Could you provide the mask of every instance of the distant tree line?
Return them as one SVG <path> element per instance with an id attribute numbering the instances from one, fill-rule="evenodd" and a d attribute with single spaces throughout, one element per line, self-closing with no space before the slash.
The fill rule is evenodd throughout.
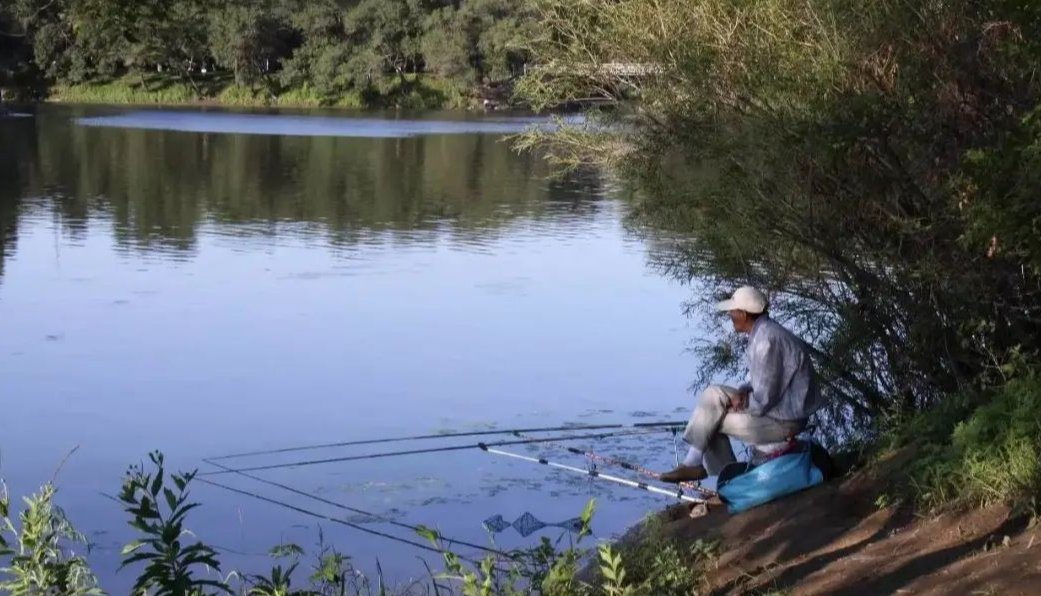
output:
<path id="1" fill-rule="evenodd" d="M 400 90 L 412 75 L 431 74 L 465 90 L 504 84 L 522 73 L 530 55 L 526 47 L 537 26 L 529 0 L 8 0 L 0 4 L 0 87 L 44 89 L 48 86 L 110 81 L 119 77 L 163 74 L 192 86 L 201 96 L 215 76 L 241 86 L 274 92 L 302 88 L 327 102 L 350 92 L 385 92 L 392 87 Z"/>

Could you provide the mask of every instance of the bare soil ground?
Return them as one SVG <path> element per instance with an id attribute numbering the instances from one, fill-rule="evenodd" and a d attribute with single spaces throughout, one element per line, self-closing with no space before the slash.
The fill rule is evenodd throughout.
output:
<path id="1" fill-rule="evenodd" d="M 879 484 L 874 479 L 901 466 L 900 455 L 871 469 L 731 517 L 722 506 L 715 507 L 704 517 L 691 519 L 685 506 L 676 506 L 663 513 L 665 533 L 686 541 L 708 538 L 721 540 L 723 551 L 707 574 L 710 594 L 965 594 L 1041 594 L 1041 525 L 1032 518 L 1001 506 L 920 518 L 906 508 L 878 506 Z"/>

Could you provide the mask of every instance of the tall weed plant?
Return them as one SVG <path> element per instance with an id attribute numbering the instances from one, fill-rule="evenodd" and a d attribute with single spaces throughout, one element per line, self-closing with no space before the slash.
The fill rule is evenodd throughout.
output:
<path id="1" fill-rule="evenodd" d="M 0 485 L 0 566 L 0 592 L 14 596 L 37 596 L 43 594 L 69 596 L 90 596 L 103 594 L 84 557 L 73 551 L 74 545 L 86 545 L 86 538 L 75 530 L 63 511 L 54 504 L 56 488 L 48 482 L 35 494 L 24 499 L 25 508 L 18 514 L 18 524 L 10 519 L 10 503 L 6 488 Z"/>

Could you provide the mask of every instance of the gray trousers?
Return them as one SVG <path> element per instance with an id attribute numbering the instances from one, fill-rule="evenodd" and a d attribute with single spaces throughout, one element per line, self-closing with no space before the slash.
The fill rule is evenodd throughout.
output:
<path id="1" fill-rule="evenodd" d="M 802 431 L 806 425 L 806 420 L 783 421 L 764 416 L 754 416 L 746 412 L 730 411 L 730 396 L 736 394 L 737 390 L 731 387 L 712 385 L 703 391 L 687 425 L 683 437 L 686 442 L 704 454 L 704 466 L 709 475 L 717 475 L 725 465 L 737 461 L 730 441 L 731 437 L 749 445 L 756 445 L 783 442 L 789 437 Z"/>

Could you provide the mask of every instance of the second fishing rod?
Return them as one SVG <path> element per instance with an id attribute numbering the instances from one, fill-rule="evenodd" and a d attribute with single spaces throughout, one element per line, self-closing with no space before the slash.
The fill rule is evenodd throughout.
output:
<path id="1" fill-rule="evenodd" d="M 509 446 L 588 439 L 600 439 L 615 437 L 651 434 L 663 430 L 659 428 L 640 428 L 616 432 L 572 435 L 563 435 L 482 443 L 472 443 L 419 449 L 415 449 L 337 457 L 268 464 L 213 471 L 203 473 L 199 476 L 223 475 L 239 472 L 248 472 L 309 466 L 333 463 L 415 455 L 477 449 L 483 445 L 492 447 Z M 212 462 L 215 458 L 208 458 Z"/>
<path id="2" fill-rule="evenodd" d="M 649 429 L 682 427 L 684 422 L 661 421 L 663 422 L 622 423 L 591 425 L 566 425 L 547 427 L 507 429 L 496 429 L 447 433 L 437 433 L 385 438 L 366 439 L 290 447 L 236 453 L 207 458 L 212 461 L 280 454 L 303 451 L 413 441 L 501 435 L 513 435 L 517 433 L 550 432 L 572 432 L 602 430 Z"/>

